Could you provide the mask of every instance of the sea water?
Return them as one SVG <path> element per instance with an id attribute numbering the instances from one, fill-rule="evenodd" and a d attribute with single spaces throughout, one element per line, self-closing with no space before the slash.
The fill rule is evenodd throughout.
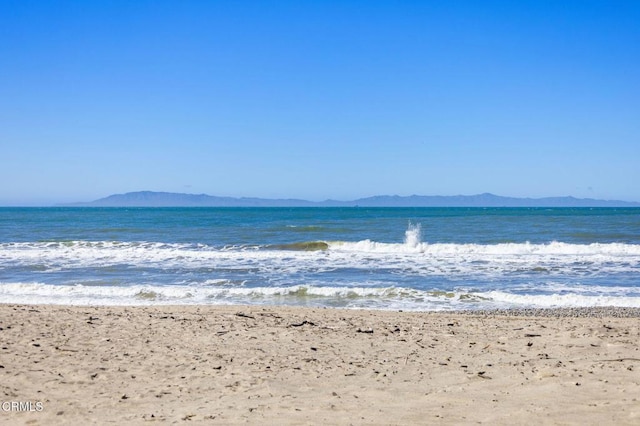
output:
<path id="1" fill-rule="evenodd" d="M 226 304 L 282 305 L 407 310 L 444 310 L 537 307 L 606 306 L 640 307 L 640 208 L 348 208 L 0 208 L 0 303 L 31 303 L 91 305 Z"/>

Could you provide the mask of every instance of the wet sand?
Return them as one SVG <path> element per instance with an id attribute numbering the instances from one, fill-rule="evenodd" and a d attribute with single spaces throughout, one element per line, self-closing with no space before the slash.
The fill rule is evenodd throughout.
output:
<path id="1" fill-rule="evenodd" d="M 222 424 L 367 424 L 394 425 L 419 424 L 640 424 L 640 322 L 638 310 L 604 309 L 460 313 L 424 313 L 244 306 L 88 307 L 0 305 L 0 424 L 150 424 L 199 423 Z"/>

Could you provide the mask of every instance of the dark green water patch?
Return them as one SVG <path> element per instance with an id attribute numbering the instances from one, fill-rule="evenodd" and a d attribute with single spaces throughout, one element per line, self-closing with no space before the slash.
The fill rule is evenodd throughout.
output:
<path id="1" fill-rule="evenodd" d="M 283 244 L 269 245 L 268 248 L 273 249 L 280 250 L 303 251 L 311 251 L 328 250 L 328 243 L 321 241 L 310 241 L 308 242 L 300 242 L 287 244 Z"/>

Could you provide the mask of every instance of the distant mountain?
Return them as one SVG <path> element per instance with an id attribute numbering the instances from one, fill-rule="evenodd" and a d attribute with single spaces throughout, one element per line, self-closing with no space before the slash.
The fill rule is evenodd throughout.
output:
<path id="1" fill-rule="evenodd" d="M 415 195 L 403 197 L 399 196 L 377 196 L 355 200 L 357 204 L 361 206 L 402 207 L 640 207 L 640 203 L 611 200 L 581 199 L 568 196 L 567 197 L 523 198 L 504 197 L 488 193 L 478 194 L 479 195 L 435 196 L 421 196 Z"/>
<path id="2" fill-rule="evenodd" d="M 467 196 L 463 195 L 451 196 L 376 196 L 349 201 L 328 200 L 320 202 L 316 202 L 297 199 L 274 199 L 219 197 L 202 194 L 191 194 L 144 191 L 113 195 L 90 202 L 82 203 L 64 204 L 68 206 L 89 207 L 353 207 L 357 206 L 362 207 L 640 207 L 640 203 L 610 200 L 582 199 L 571 197 L 521 198 L 503 197 L 488 193 Z"/>
<path id="3" fill-rule="evenodd" d="M 66 204 L 72 206 L 101 207 L 271 207 L 280 206 L 284 207 L 313 206 L 317 204 L 309 201 L 292 199 L 277 199 L 243 198 L 224 197 L 212 196 L 204 194 L 191 194 L 144 191 L 113 195 L 90 202 L 86 203 L 80 203 Z"/>

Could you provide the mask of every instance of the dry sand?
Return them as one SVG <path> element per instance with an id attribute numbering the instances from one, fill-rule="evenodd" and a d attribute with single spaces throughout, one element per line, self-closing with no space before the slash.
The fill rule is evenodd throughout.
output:
<path id="1" fill-rule="evenodd" d="M 617 318 L 615 310 L 596 313 L 605 317 L 578 318 L 552 312 L 547 317 L 506 316 L 493 313 L 449 314 L 268 307 L 81 307 L 0 305 L 0 424 L 171 424 L 175 423 L 250 424 L 581 424 L 640 424 L 640 321 L 632 311 L 631 318 Z M 16 411 L 11 408 L 16 403 L 31 403 L 31 411 Z"/>

